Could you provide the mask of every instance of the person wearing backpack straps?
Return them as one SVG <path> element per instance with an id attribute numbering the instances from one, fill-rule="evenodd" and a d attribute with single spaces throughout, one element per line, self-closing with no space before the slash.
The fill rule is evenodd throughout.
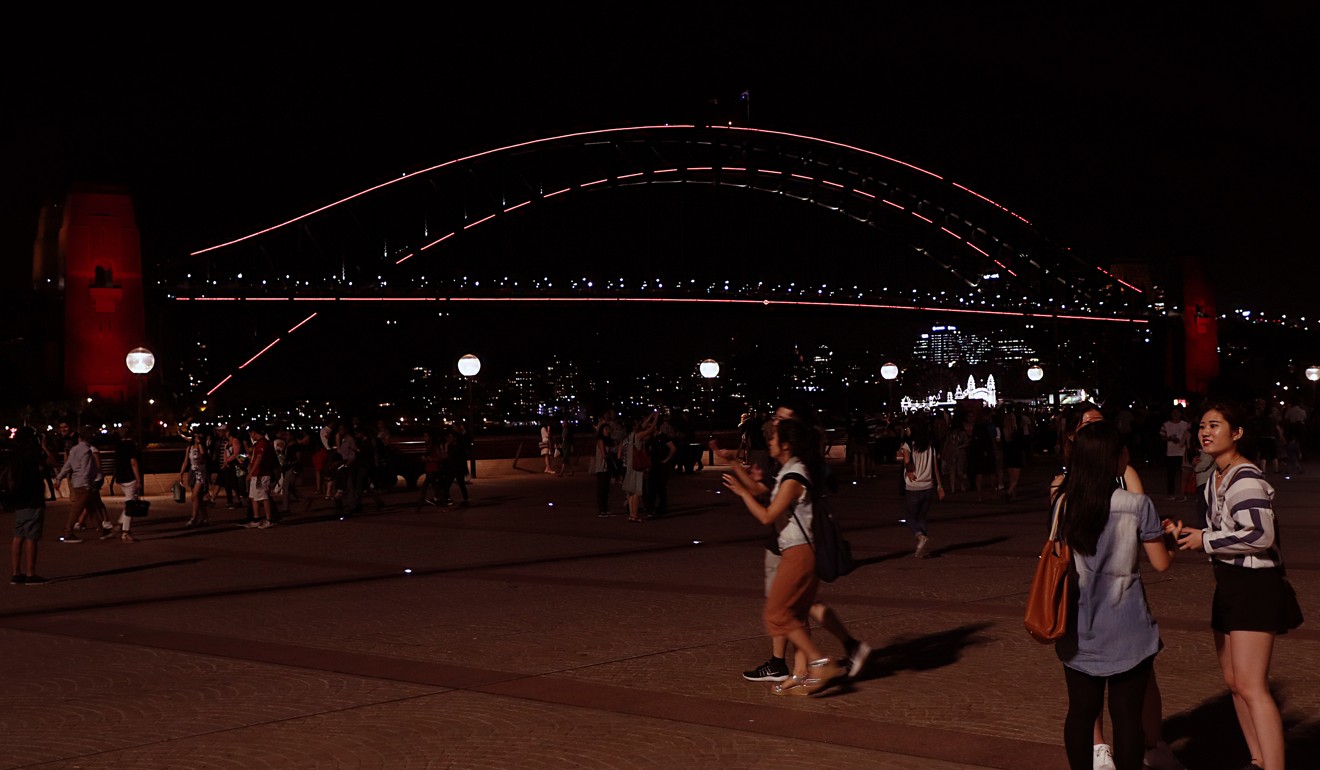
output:
<path id="1" fill-rule="evenodd" d="M 845 655 L 843 662 L 849 677 L 858 677 L 873 650 L 870 645 L 852 635 L 832 607 L 818 600 L 810 608 L 810 617 L 822 628 L 838 639 L 843 647 Z M 782 682 L 791 676 L 786 660 L 788 638 L 782 635 L 771 635 L 772 656 L 758 667 L 741 673 L 744 679 L 755 682 Z M 785 399 L 767 420 L 775 424 L 782 420 L 797 419 L 813 427 L 819 438 L 821 462 L 818 474 L 827 479 L 824 488 L 829 489 L 828 467 L 823 461 L 824 436 L 814 421 L 814 413 L 805 403 L 792 399 Z M 763 553 L 764 569 L 764 593 L 768 598 L 776 576 L 781 557 L 777 543 L 777 535 L 771 526 L 770 538 Z M 736 450 L 720 449 L 715 441 L 711 439 L 709 446 L 712 454 L 731 466 L 743 467 Z M 766 496 L 769 491 L 761 481 L 760 466 L 749 457 L 746 469 L 758 487 L 758 496 Z"/>
<path id="2" fill-rule="evenodd" d="M 793 671 L 788 678 L 771 686 L 774 695 L 813 695 L 846 673 L 845 669 L 823 653 L 811 638 L 809 630 L 810 610 L 815 600 L 820 581 L 816 574 L 814 552 L 809 544 L 812 513 L 811 495 L 801 482 L 785 477 L 794 473 L 810 479 L 808 467 L 816 467 L 820 445 L 818 433 L 798 420 L 778 420 L 771 432 L 769 443 L 771 456 L 781 464 L 767 506 L 757 499 L 762 485 L 738 464 L 730 465 L 731 472 L 723 475 L 723 484 L 741 498 L 748 511 L 761 523 L 775 526 L 780 562 L 764 606 L 763 621 L 770 636 L 784 636 L 796 649 Z"/>

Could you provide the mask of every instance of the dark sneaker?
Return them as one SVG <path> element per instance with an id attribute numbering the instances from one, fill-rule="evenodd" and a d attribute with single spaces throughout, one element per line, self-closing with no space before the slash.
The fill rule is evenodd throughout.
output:
<path id="1" fill-rule="evenodd" d="M 115 527 L 104 528 L 104 526 L 101 531 L 100 540 L 107 540 L 113 538 L 115 535 Z"/>
<path id="2" fill-rule="evenodd" d="M 766 682 L 782 682 L 788 679 L 791 674 L 785 662 L 771 659 L 752 671 L 743 671 L 743 678 L 749 681 Z"/>
<path id="3" fill-rule="evenodd" d="M 21 574 L 14 574 L 11 578 L 10 585 L 21 585 L 25 583 L 27 576 Z"/>
<path id="4" fill-rule="evenodd" d="M 26 585 L 43 585 L 50 582 L 48 579 L 38 575 L 30 575 L 25 577 L 23 584 Z"/>
<path id="5" fill-rule="evenodd" d="M 59 537 L 59 541 L 63 543 L 75 544 L 83 542 L 78 536 L 72 532 L 64 533 Z"/>

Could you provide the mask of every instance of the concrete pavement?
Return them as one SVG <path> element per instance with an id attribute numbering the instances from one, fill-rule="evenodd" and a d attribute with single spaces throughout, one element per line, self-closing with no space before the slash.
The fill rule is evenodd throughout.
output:
<path id="1" fill-rule="evenodd" d="M 842 463 L 836 508 L 862 567 L 820 593 L 875 651 L 858 680 L 815 698 L 779 698 L 739 675 L 766 659 L 770 647 L 761 627 L 761 531 L 749 514 L 720 487 L 718 468 L 672 478 L 671 517 L 629 524 L 617 485 L 612 488 L 614 518 L 596 517 L 593 476 L 547 476 L 532 461 L 482 460 L 469 508 L 418 506 L 418 492 L 396 491 L 343 521 L 328 502 L 309 498 L 271 530 L 241 529 L 239 512 L 214 509 L 209 528 L 184 530 L 188 510 L 168 499 L 168 475 L 149 480 L 150 517 L 134 525 L 140 542 L 58 543 L 68 503 L 50 504 L 38 567 L 53 583 L 0 590 L 0 768 L 779 768 L 1064 768 L 1061 727 L 1067 697 L 1054 651 L 1031 640 L 1021 625 L 1023 601 L 1046 526 L 1045 486 L 1056 462 L 1038 455 L 1026 471 L 1018 502 L 976 502 L 974 492 L 952 496 L 933 510 L 931 559 L 912 559 L 912 536 L 903 525 L 892 465 L 877 479 L 853 480 Z M 1238 768 L 1246 759 L 1216 665 L 1208 619 L 1212 580 L 1206 560 L 1182 553 L 1171 570 L 1145 581 L 1167 645 L 1157 660 L 1168 740 L 1191 769 Z M 1286 480 L 1272 475 L 1289 567 L 1309 622 L 1277 643 L 1273 680 L 1287 723 L 1291 768 L 1320 768 L 1320 463 L 1308 475 Z M 1160 466 L 1142 471 L 1162 514 L 1192 516 L 1192 504 L 1165 501 Z M 1230 735 L 1237 751 L 1221 751 L 1222 735 Z M 824 649 L 842 654 L 828 635 Z"/>

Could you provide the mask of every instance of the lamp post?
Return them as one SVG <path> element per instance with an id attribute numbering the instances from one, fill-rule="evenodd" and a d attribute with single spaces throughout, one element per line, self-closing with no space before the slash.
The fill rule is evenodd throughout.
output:
<path id="1" fill-rule="evenodd" d="M 708 358 L 701 361 L 698 366 L 698 373 L 710 384 L 719 375 L 721 366 L 713 359 Z M 707 419 L 713 432 L 715 394 L 711 388 L 712 392 L 708 392 L 708 403 L 705 410 Z M 709 448 L 708 462 L 713 468 L 715 459 L 714 448 Z M 708 432 L 708 447 L 714 433 Z M 697 459 L 700 463 L 700 453 L 698 452 Z"/>
<path id="2" fill-rule="evenodd" d="M 1028 368 L 1026 373 L 1028 378 L 1034 385 L 1033 399 L 1036 403 L 1035 406 L 1039 407 L 1039 382 L 1044 378 L 1044 369 L 1037 363 L 1032 363 Z"/>
<path id="3" fill-rule="evenodd" d="M 145 347 L 138 347 L 128 352 L 125 360 L 127 368 L 138 380 L 138 400 L 137 421 L 135 435 L 140 445 L 145 445 L 145 438 L 142 431 L 143 427 L 143 395 L 146 377 L 155 366 L 155 355 Z"/>
<path id="4" fill-rule="evenodd" d="M 467 382 L 467 395 L 469 415 L 469 422 L 475 421 L 473 398 L 473 383 L 481 368 L 481 360 L 474 354 L 465 354 L 457 361 L 457 367 L 461 375 L 465 377 Z"/>
<path id="5" fill-rule="evenodd" d="M 1305 371 L 1305 375 L 1307 379 L 1311 384 L 1312 400 L 1312 406 L 1314 407 L 1316 396 L 1316 384 L 1320 379 L 1320 366 L 1310 366 Z"/>
<path id="6" fill-rule="evenodd" d="M 893 382 L 897 377 L 899 373 L 899 367 L 895 364 L 890 362 L 883 365 L 880 371 L 882 378 L 886 380 L 888 384 L 888 395 L 887 404 L 892 410 L 893 404 Z"/>

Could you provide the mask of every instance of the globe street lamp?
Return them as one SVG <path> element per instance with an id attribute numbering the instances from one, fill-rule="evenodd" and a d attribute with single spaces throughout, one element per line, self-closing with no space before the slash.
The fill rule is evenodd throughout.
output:
<path id="1" fill-rule="evenodd" d="M 461 375 L 465 377 L 467 382 L 467 389 L 469 416 L 469 423 L 475 420 L 473 400 L 473 383 L 481 368 L 481 360 L 474 354 L 465 354 L 457 361 L 457 367 Z"/>
<path id="2" fill-rule="evenodd" d="M 893 401 L 893 382 L 897 377 L 899 373 L 899 367 L 895 364 L 890 362 L 883 365 L 880 371 L 882 378 L 888 382 L 888 394 L 887 405 L 892 409 Z"/>
<path id="3" fill-rule="evenodd" d="M 1320 381 L 1320 366 L 1310 366 L 1305 371 L 1305 376 L 1311 384 L 1312 396 L 1312 403 L 1314 404 L 1315 400 L 1316 386 L 1317 381 Z"/>
<path id="4" fill-rule="evenodd" d="M 718 362 L 709 358 L 701 361 L 698 367 L 699 374 L 708 382 L 717 378 L 720 372 L 720 366 Z M 709 402 L 706 409 L 706 416 L 713 429 L 713 424 L 715 408 L 714 404 L 716 399 L 713 392 L 707 392 Z M 709 451 L 708 463 L 713 466 L 715 457 L 713 446 Z M 708 433 L 708 439 L 713 439 L 713 434 Z M 698 451 L 698 463 L 700 454 Z"/>
<path id="5" fill-rule="evenodd" d="M 1028 378 L 1034 384 L 1034 391 L 1033 395 L 1036 402 L 1035 406 L 1039 407 L 1039 389 L 1038 385 L 1044 376 L 1044 369 L 1037 363 L 1032 363 L 1028 368 L 1026 373 Z"/>
<path id="6" fill-rule="evenodd" d="M 144 347 L 138 347 L 128 352 L 125 360 L 127 368 L 138 380 L 138 402 L 136 436 L 141 446 L 145 441 L 142 431 L 143 427 L 143 391 L 146 377 L 155 366 L 155 357 L 153 353 Z"/>
<path id="7" fill-rule="evenodd" d="M 470 354 L 466 354 L 459 359 L 457 364 L 459 372 L 464 376 L 470 378 L 478 374 L 481 368 L 481 361 L 476 355 Z"/>

